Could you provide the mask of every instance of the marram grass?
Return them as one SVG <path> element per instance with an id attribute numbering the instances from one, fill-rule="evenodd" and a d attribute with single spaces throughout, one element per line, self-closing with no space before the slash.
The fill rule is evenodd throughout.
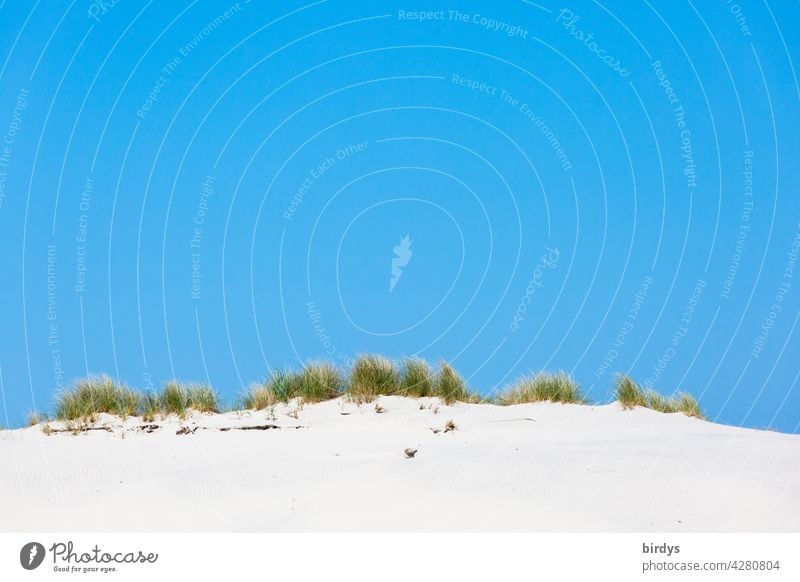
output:
<path id="1" fill-rule="evenodd" d="M 209 385 L 195 383 L 186 384 L 176 381 L 170 381 L 165 383 L 161 392 L 149 398 L 150 412 L 164 415 L 175 414 L 182 416 L 190 411 L 201 412 L 219 412 L 219 407 L 217 394 Z"/>
<path id="2" fill-rule="evenodd" d="M 431 367 L 426 361 L 417 358 L 404 360 L 400 366 L 386 357 L 375 355 L 364 355 L 357 358 L 352 368 L 346 393 L 355 398 L 369 400 L 380 395 L 400 395 L 412 397 L 439 397 L 448 404 L 456 401 L 469 402 L 481 401 L 478 396 L 470 392 L 464 379 L 446 361 L 441 364 L 438 372 L 434 373 Z"/>
<path id="3" fill-rule="evenodd" d="M 345 380 L 340 370 L 328 362 L 310 362 L 299 372 L 288 372 L 276 369 L 263 383 L 253 385 L 250 389 L 242 398 L 242 404 L 245 409 L 262 410 L 273 406 L 278 403 L 286 403 L 295 398 L 299 398 L 304 402 L 314 403 L 332 399 L 342 395 L 345 385 Z"/>
<path id="4" fill-rule="evenodd" d="M 400 383 L 401 385 L 400 393 L 405 396 L 412 397 L 426 397 L 434 395 L 436 379 L 430 365 L 425 361 L 421 359 L 407 359 L 403 364 Z"/>
<path id="5" fill-rule="evenodd" d="M 696 399 L 687 392 L 678 392 L 670 397 L 661 394 L 653 390 L 644 389 L 626 375 L 619 375 L 616 381 L 615 396 L 622 406 L 629 409 L 639 406 L 648 408 L 665 413 L 674 413 L 679 412 L 691 417 L 705 418 Z"/>
<path id="6" fill-rule="evenodd" d="M 523 377 L 514 382 L 511 387 L 500 393 L 496 398 L 496 402 L 501 405 L 508 405 L 547 401 L 561 403 L 573 403 L 582 404 L 586 402 L 579 386 L 567 373 L 561 372 L 554 374 L 541 372 Z"/>
<path id="7" fill-rule="evenodd" d="M 442 363 L 435 380 L 435 391 L 434 395 L 439 397 L 446 403 L 450 404 L 456 401 L 467 402 L 476 402 L 480 398 L 469 392 L 466 382 L 461 375 L 457 372 L 447 363 Z"/>
<path id="8" fill-rule="evenodd" d="M 296 381 L 296 385 L 294 389 L 296 392 L 293 396 L 302 398 L 303 402 L 319 402 L 332 399 L 341 395 L 345 385 L 344 377 L 336 366 L 328 362 L 310 362 L 303 369 Z"/>
<path id="9" fill-rule="evenodd" d="M 250 389 L 242 399 L 242 404 L 245 409 L 262 410 L 281 402 L 285 403 L 295 397 L 298 391 L 300 374 L 293 372 L 286 372 L 282 370 L 274 370 L 264 382 L 251 385 Z"/>
<path id="10" fill-rule="evenodd" d="M 576 381 L 563 371 L 555 374 L 541 372 L 519 378 L 494 398 L 483 398 L 470 390 L 466 381 L 450 364 L 443 361 L 435 371 L 424 359 L 412 358 L 397 363 L 383 356 L 370 354 L 359 356 L 347 374 L 333 364 L 325 361 L 309 362 L 299 370 L 289 371 L 275 370 L 263 382 L 254 384 L 237 401 L 242 409 L 263 410 L 296 399 L 310 403 L 320 402 L 347 395 L 361 402 L 383 395 L 400 395 L 414 398 L 425 397 L 439 398 L 447 404 L 461 402 L 506 405 L 547 401 L 552 402 L 586 404 L 587 400 Z M 105 374 L 80 380 L 56 397 L 55 418 L 64 421 L 93 421 L 100 412 L 122 417 L 141 416 L 146 420 L 173 414 L 184 416 L 190 412 L 219 412 L 221 408 L 219 396 L 209 385 L 168 381 L 159 392 L 143 393 L 116 382 Z M 644 389 L 628 376 L 618 375 L 614 387 L 614 396 L 624 408 L 646 407 L 661 412 L 670 413 L 679 412 L 693 417 L 704 418 L 697 400 L 688 393 L 679 392 L 669 397 L 652 390 Z M 31 422 L 41 422 L 46 416 L 32 417 Z"/>
<path id="11" fill-rule="evenodd" d="M 254 410 L 256 411 L 268 409 L 275 405 L 280 401 L 274 395 L 264 384 L 254 383 L 250 387 L 240 398 L 240 405 L 243 410 Z"/>
<path id="12" fill-rule="evenodd" d="M 393 361 L 383 356 L 369 354 L 359 356 L 355 361 L 351 369 L 347 391 L 352 396 L 369 400 L 380 395 L 393 395 L 401 392 L 401 379 L 399 371 Z"/>
<path id="13" fill-rule="evenodd" d="M 123 417 L 132 416 L 138 413 L 141 401 L 141 395 L 137 392 L 114 382 L 108 375 L 92 376 L 76 382 L 71 389 L 58 395 L 56 400 L 55 415 L 58 420 L 72 420 L 92 418 L 101 413 L 107 413 Z"/>
<path id="14" fill-rule="evenodd" d="M 626 408 L 633 408 L 637 406 L 648 407 L 648 402 L 645 393 L 638 385 L 638 384 L 629 377 L 624 375 L 619 375 L 616 380 L 615 392 L 615 396 L 622 406 Z"/>

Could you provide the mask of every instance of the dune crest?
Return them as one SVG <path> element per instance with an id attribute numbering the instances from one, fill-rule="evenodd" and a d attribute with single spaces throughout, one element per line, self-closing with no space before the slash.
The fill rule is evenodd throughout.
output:
<path id="1" fill-rule="evenodd" d="M 101 413 L 93 424 L 70 424 L 58 421 L 0 433 L 0 455 L 8 461 L 0 465 L 0 529 L 7 531 L 747 531 L 800 531 L 800 436 L 718 425 L 678 413 L 666 414 L 643 408 L 626 409 L 618 403 L 598 406 L 541 402 L 506 406 L 457 402 L 448 406 L 438 398 L 378 397 L 364 404 L 346 396 L 314 404 L 294 400 L 258 411 L 119 418 Z"/>

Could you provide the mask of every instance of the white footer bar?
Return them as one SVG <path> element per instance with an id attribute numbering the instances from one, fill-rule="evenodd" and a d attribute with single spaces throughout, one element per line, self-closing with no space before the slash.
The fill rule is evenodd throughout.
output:
<path id="1" fill-rule="evenodd" d="M 206 581 L 209 576 L 265 576 L 280 580 L 312 580 L 332 577 L 348 581 L 469 580 L 615 580 L 716 580 L 800 581 L 800 534 L 358 534 L 95 534 L 29 533 L 23 534 L 0 534 L 0 580 L 107 580 L 111 581 L 184 580 L 193 574 Z"/>

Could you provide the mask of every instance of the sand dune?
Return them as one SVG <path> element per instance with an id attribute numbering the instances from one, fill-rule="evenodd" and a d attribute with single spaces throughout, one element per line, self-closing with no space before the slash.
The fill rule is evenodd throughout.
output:
<path id="1" fill-rule="evenodd" d="M 280 404 L 275 410 L 161 419 L 149 424 L 138 418 L 101 417 L 93 430 L 78 435 L 56 432 L 46 435 L 40 426 L 0 433 L 0 529 L 4 531 L 677 531 L 800 531 L 800 436 L 730 427 L 645 409 L 623 410 L 619 405 L 589 406 L 542 403 L 500 407 L 482 404 L 441 405 L 437 400 L 384 397 L 362 406 L 340 399 L 301 407 Z M 448 421 L 455 423 L 455 430 L 445 430 Z M 404 450 L 416 451 L 410 459 Z"/>

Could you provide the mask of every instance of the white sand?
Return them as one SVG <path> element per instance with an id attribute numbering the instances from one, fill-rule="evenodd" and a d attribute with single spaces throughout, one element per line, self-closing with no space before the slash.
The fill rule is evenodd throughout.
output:
<path id="1" fill-rule="evenodd" d="M 0 433 L 0 531 L 702 531 L 800 531 L 800 436 L 736 428 L 643 409 L 624 411 L 616 404 L 604 406 L 533 404 L 507 407 L 467 404 L 435 407 L 436 401 L 385 397 L 376 401 L 386 412 L 375 413 L 375 403 L 359 406 L 339 400 L 303 407 L 297 419 L 288 416 L 295 406 L 278 406 L 274 422 L 266 412 L 196 415 L 186 420 L 157 420 L 158 429 L 148 434 L 137 428 L 142 419 L 121 420 L 104 416 L 99 422 L 114 430 L 44 435 L 41 426 Z M 274 423 L 281 429 L 221 432 L 218 428 Z M 457 431 L 433 433 L 449 420 L 455 421 Z M 175 435 L 181 426 L 199 427 L 193 434 Z M 405 458 L 406 447 L 418 450 L 414 458 Z"/>

